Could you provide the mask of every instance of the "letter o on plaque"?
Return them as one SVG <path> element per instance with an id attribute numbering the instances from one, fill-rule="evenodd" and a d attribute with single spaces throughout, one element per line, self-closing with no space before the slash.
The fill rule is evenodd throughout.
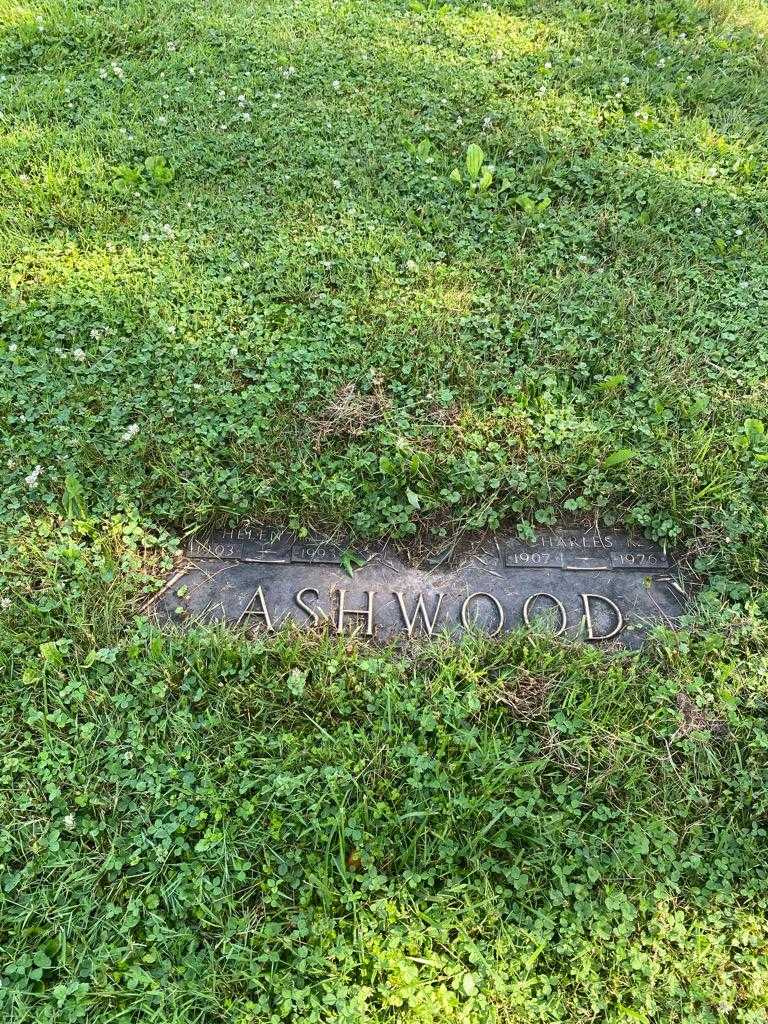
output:
<path id="1" fill-rule="evenodd" d="M 524 622 L 528 628 L 532 628 L 532 623 L 530 618 L 530 614 L 532 606 L 537 599 L 541 598 L 551 601 L 558 611 L 560 616 L 560 628 L 553 635 L 556 637 L 564 633 L 567 626 L 567 614 L 563 605 L 554 595 L 544 592 L 539 592 L 528 597 L 524 604 L 522 613 Z"/>
<path id="2" fill-rule="evenodd" d="M 462 604 L 460 613 L 462 626 L 468 630 L 476 621 L 476 616 L 474 622 L 470 624 L 467 619 L 467 612 L 472 601 L 482 598 L 488 599 L 495 607 L 499 620 L 497 628 L 488 636 L 494 636 L 501 632 L 504 622 L 504 614 L 502 606 L 494 596 L 486 592 L 476 592 L 468 596 Z"/>

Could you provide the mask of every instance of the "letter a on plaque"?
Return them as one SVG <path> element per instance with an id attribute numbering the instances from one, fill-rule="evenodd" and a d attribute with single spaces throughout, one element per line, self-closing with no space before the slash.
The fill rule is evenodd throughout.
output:
<path id="1" fill-rule="evenodd" d="M 238 626 L 249 623 L 251 619 L 263 619 L 268 631 L 273 633 L 274 627 L 266 603 L 263 591 L 260 585 L 251 598 L 237 621 Z"/>

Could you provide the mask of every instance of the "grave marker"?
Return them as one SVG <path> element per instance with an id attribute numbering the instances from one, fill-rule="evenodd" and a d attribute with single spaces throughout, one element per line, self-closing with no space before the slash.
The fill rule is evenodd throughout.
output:
<path id="1" fill-rule="evenodd" d="M 390 544 L 352 545 L 337 537 L 299 537 L 291 532 L 260 526 L 245 525 L 192 540 L 186 550 L 184 564 L 150 606 L 158 620 L 180 623 L 223 622 L 250 632 L 274 632 L 288 623 L 384 641 L 430 639 L 446 632 L 455 638 L 474 627 L 495 636 L 515 627 L 550 630 L 554 635 L 635 648 L 654 624 L 676 625 L 684 608 L 688 589 L 675 562 L 657 545 L 621 532 L 565 529 L 540 532 L 532 542 L 493 534 L 420 556 Z"/>

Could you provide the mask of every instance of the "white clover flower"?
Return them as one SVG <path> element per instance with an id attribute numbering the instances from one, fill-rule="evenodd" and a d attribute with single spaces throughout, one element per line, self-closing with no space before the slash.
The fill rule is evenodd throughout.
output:
<path id="1" fill-rule="evenodd" d="M 63 821 L 66 828 L 70 830 L 74 829 L 75 823 L 74 814 L 69 813 L 64 817 Z"/>
<path id="2" fill-rule="evenodd" d="M 138 433 L 140 428 L 138 424 L 134 423 L 129 425 L 125 432 L 121 436 L 121 440 L 125 442 L 130 442 Z"/>
<path id="3" fill-rule="evenodd" d="M 229 355 L 234 358 L 238 355 L 238 348 L 234 345 L 230 347 L 229 351 Z"/>
<path id="4" fill-rule="evenodd" d="M 332 84 L 332 88 L 336 91 L 340 90 L 341 84 L 339 80 L 333 80 Z"/>
<path id="5" fill-rule="evenodd" d="M 99 72 L 99 76 L 101 79 L 105 79 L 109 76 L 107 70 L 102 68 Z"/>
<path id="6" fill-rule="evenodd" d="M 73 350 L 72 356 L 75 361 L 82 362 L 86 359 L 86 354 L 83 349 L 78 347 Z"/>
<path id="7" fill-rule="evenodd" d="M 742 235 L 744 230 L 740 228 L 736 228 L 734 233 L 737 237 Z"/>
<path id="8" fill-rule="evenodd" d="M 552 68 L 552 64 L 550 61 L 546 61 L 544 64 L 544 68 L 546 69 L 550 69 Z"/>
<path id="9" fill-rule="evenodd" d="M 18 347 L 16 343 L 10 343 L 8 347 L 8 351 L 11 353 L 15 353 L 16 352 Z"/>
<path id="10" fill-rule="evenodd" d="M 245 112 L 242 114 L 242 118 L 244 122 L 250 122 L 251 120 L 251 115 L 249 112 Z"/>
<path id="11" fill-rule="evenodd" d="M 294 66 L 290 66 L 282 71 L 282 76 L 287 79 L 295 75 L 296 73 L 296 69 Z"/>
<path id="12" fill-rule="evenodd" d="M 11 599 L 7 597 L 3 597 L 0 601 L 0 608 L 3 610 L 8 610 L 11 606 Z"/>
<path id="13" fill-rule="evenodd" d="M 37 486 L 39 477 L 43 471 L 41 465 L 36 465 L 32 472 L 25 477 L 25 482 L 29 489 L 35 489 Z"/>
<path id="14" fill-rule="evenodd" d="M 485 131 L 490 130 L 493 126 L 493 120 L 491 116 L 486 116 L 483 120 L 482 126 Z"/>
<path id="15" fill-rule="evenodd" d="M 698 217 L 699 216 L 701 216 L 702 212 L 702 208 L 697 206 L 694 210 L 694 215 Z"/>
<path id="16" fill-rule="evenodd" d="M 338 179 L 334 179 L 332 183 L 334 188 L 338 190 L 341 189 L 342 185 L 341 181 Z"/>

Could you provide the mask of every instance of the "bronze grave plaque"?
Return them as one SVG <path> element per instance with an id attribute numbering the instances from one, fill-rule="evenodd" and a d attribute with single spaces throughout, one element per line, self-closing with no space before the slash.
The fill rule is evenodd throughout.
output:
<path id="1" fill-rule="evenodd" d="M 303 537 L 272 527 L 246 525 L 194 539 L 187 545 L 184 562 L 150 606 L 157 620 L 186 624 L 221 622 L 247 631 L 274 632 L 288 623 L 384 641 L 461 635 L 469 628 L 496 635 L 517 627 L 545 630 L 562 637 L 631 648 L 638 647 L 648 630 L 659 623 L 673 628 L 684 610 L 689 588 L 678 566 L 657 544 L 619 532 L 565 529 L 540 532 L 533 541 L 495 534 L 416 556 L 406 549 L 383 543 L 360 546 L 336 537 Z"/>

